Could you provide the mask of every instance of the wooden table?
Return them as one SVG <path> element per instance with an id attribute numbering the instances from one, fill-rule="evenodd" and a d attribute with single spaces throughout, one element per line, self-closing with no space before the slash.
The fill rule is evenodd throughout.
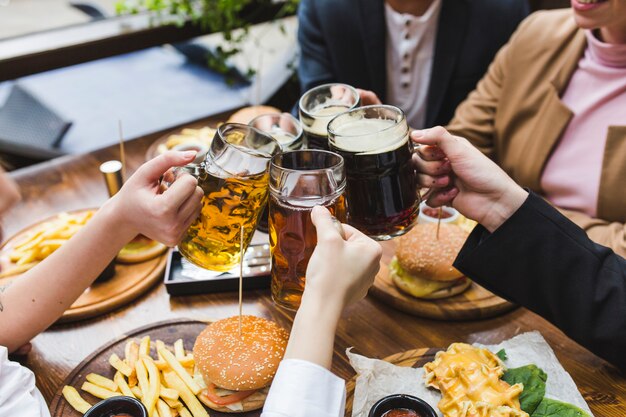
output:
<path id="1" fill-rule="evenodd" d="M 346 361 L 345 349 L 354 345 L 356 351 L 370 357 L 381 357 L 418 347 L 444 347 L 456 341 L 495 343 L 527 331 L 539 330 L 552 346 L 563 365 L 571 374 L 596 416 L 626 416 L 626 379 L 617 370 L 572 341 L 553 326 L 533 313 L 521 308 L 498 318 L 471 322 L 441 322 L 417 318 L 397 311 L 369 297 L 347 309 L 339 326 L 335 347 L 334 372 L 346 379 L 353 377 L 355 373 Z M 25 363 L 37 374 L 37 384 L 49 402 L 63 380 L 77 364 L 98 347 L 126 331 L 158 321 L 181 317 L 198 318 L 220 318 L 237 314 L 237 293 L 227 293 L 181 297 L 169 297 L 163 285 L 158 285 L 144 296 L 124 308 L 97 318 L 71 324 L 54 326 L 33 340 L 33 349 Z M 65 157 L 15 172 L 13 176 L 20 186 L 23 200 L 8 213 L 4 220 L 5 236 L 9 236 L 22 228 L 59 211 L 98 206 L 108 198 L 104 182 L 98 168 L 103 161 L 119 158 L 117 146 L 89 154 Z M 268 291 L 251 291 L 244 295 L 244 312 L 275 319 L 288 329 L 291 325 L 292 315 L 274 307 Z M 126 143 L 127 161 L 130 170 L 134 170 L 143 162 L 146 148 L 162 134 L 158 133 Z M 205 121 L 212 122 L 226 119 L 223 115 Z"/>

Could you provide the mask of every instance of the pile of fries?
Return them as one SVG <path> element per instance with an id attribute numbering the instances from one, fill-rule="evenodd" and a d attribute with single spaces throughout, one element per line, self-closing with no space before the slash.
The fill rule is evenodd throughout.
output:
<path id="1" fill-rule="evenodd" d="M 0 278 L 4 278 L 23 273 L 27 271 L 49 256 L 73 236 L 93 217 L 95 210 L 89 210 L 78 213 L 61 213 L 52 220 L 41 224 L 28 234 L 14 246 L 8 256 L 10 261 L 16 265 L 0 273 Z"/>
<path id="2" fill-rule="evenodd" d="M 154 343 L 157 359 L 150 357 L 151 340 L 147 335 L 140 342 L 128 341 L 125 347 L 125 359 L 121 359 L 115 354 L 110 355 L 109 363 L 116 371 L 112 379 L 93 373 L 87 375 L 81 389 L 100 399 L 105 399 L 117 396 L 129 396 L 140 400 L 145 405 L 150 417 L 210 417 L 197 396 L 206 386 L 200 375 L 195 373 L 193 354 L 185 352 L 182 338 L 175 342 L 173 352 L 160 339 Z M 73 408 L 83 414 L 93 405 L 82 398 L 74 387 L 65 386 L 62 391 L 64 397 Z"/>
<path id="3" fill-rule="evenodd" d="M 170 150 L 179 145 L 191 143 L 198 143 L 210 146 L 211 143 L 216 131 L 217 130 L 209 127 L 203 127 L 199 129 L 186 128 L 182 129 L 180 133 L 171 135 L 168 138 L 165 143 L 161 144 L 157 149 L 159 154 Z"/>

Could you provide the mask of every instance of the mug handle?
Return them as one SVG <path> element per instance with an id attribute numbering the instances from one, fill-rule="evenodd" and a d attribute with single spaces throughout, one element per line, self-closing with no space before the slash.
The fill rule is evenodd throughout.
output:
<path id="1" fill-rule="evenodd" d="M 166 191 L 181 175 L 188 174 L 194 176 L 197 180 L 199 177 L 199 170 L 204 167 L 204 162 L 200 164 L 191 164 L 184 166 L 180 166 L 171 168 L 163 174 L 159 180 L 159 192 L 162 193 Z"/>
<path id="2" fill-rule="evenodd" d="M 435 189 L 436 188 L 431 188 L 421 187 L 419 191 L 417 193 L 419 201 L 419 205 L 420 204 L 425 201 L 434 193 Z M 413 154 L 417 153 L 418 150 L 420 146 L 420 144 L 415 143 L 411 141 L 412 145 L 413 145 L 412 150 Z M 421 191 L 422 189 L 426 189 L 426 190 L 423 194 Z"/>

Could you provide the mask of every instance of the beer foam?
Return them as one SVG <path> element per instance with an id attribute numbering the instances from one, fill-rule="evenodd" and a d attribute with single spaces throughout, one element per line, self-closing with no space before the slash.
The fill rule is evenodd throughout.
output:
<path id="1" fill-rule="evenodd" d="M 340 124 L 335 128 L 333 141 L 333 146 L 345 151 L 352 152 L 359 154 L 376 154 L 391 151 L 396 149 L 407 143 L 408 139 L 408 129 L 402 124 L 398 124 L 395 120 L 377 119 L 361 119 L 354 121 L 347 122 Z"/>
<path id="2" fill-rule="evenodd" d="M 348 106 L 335 104 L 330 106 L 326 103 L 323 105 L 317 106 L 308 113 L 313 117 L 313 121 L 309 127 L 303 124 L 303 128 L 308 132 L 322 136 L 327 136 L 327 126 L 331 119 L 338 114 L 342 113 L 349 110 Z"/>

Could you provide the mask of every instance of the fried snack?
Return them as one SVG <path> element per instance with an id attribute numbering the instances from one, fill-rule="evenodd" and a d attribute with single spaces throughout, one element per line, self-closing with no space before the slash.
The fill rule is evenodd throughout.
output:
<path id="1" fill-rule="evenodd" d="M 175 389 L 178 391 L 182 400 L 189 409 L 193 417 L 209 417 L 209 415 L 206 411 L 203 406 L 191 390 L 187 386 L 185 382 L 173 371 L 168 371 L 163 374 L 168 387 Z"/>
<path id="2" fill-rule="evenodd" d="M 68 386 L 64 386 L 62 393 L 63 396 L 66 400 L 74 409 L 82 414 L 84 414 L 93 406 L 83 399 L 74 387 Z"/>
<path id="3" fill-rule="evenodd" d="M 166 142 L 158 146 L 157 151 L 160 154 L 172 149 L 180 145 L 188 145 L 199 144 L 209 147 L 217 130 L 209 127 L 203 127 L 199 129 L 185 128 L 178 133 L 171 135 L 167 138 Z"/>
<path id="4" fill-rule="evenodd" d="M 171 368 L 180 378 L 191 391 L 195 395 L 201 392 L 201 388 L 194 380 L 170 351 L 166 349 L 159 349 L 159 352 L 163 358 L 169 365 Z M 173 387 L 168 383 L 169 388 Z"/>
<path id="5" fill-rule="evenodd" d="M 114 392 L 109 390 L 93 384 L 89 382 L 84 382 L 80 389 L 91 394 L 98 398 L 102 399 L 106 399 L 117 396 L 121 396 L 122 394 L 118 392 Z"/>
<path id="6" fill-rule="evenodd" d="M 116 354 L 112 354 L 109 359 L 109 364 L 118 371 L 120 372 L 127 377 L 133 374 L 133 371 L 130 366 L 120 359 Z"/>
<path id="7" fill-rule="evenodd" d="M 38 225 L 19 242 L 15 244 L 8 256 L 9 260 L 16 265 L 0 273 L 0 278 L 4 278 L 26 272 L 33 267 L 46 258 L 60 247 L 68 240 L 72 237 L 93 217 L 95 210 L 87 210 L 87 211 L 76 213 L 61 213 L 51 220 Z"/>
<path id="8" fill-rule="evenodd" d="M 143 401 L 146 406 L 148 410 L 150 415 L 153 415 L 157 404 L 160 392 L 161 384 L 160 374 L 154 363 L 151 358 L 147 356 L 143 356 L 142 361 L 148 372 L 149 381 L 148 390 L 148 395 L 144 397 Z M 160 415 L 160 410 L 158 410 Z"/>
<path id="9" fill-rule="evenodd" d="M 117 385 L 120 391 L 123 395 L 135 398 L 135 396 L 131 388 L 130 388 L 123 375 L 118 371 L 119 372 L 116 372 L 114 377 L 114 381 Z"/>
<path id="10" fill-rule="evenodd" d="M 504 368 L 500 359 L 487 349 L 478 348 L 462 343 L 454 343 L 445 351 L 438 352 L 433 361 L 424 365 L 426 386 L 441 390 L 442 398 L 437 406 L 445 417 L 528 417 L 528 414 L 521 410 L 519 402 L 519 396 L 523 389 L 522 384 L 516 384 L 512 386 L 500 379 L 504 372 Z"/>
<path id="11" fill-rule="evenodd" d="M 118 391 L 118 385 L 113 381 L 108 378 L 102 376 L 94 373 L 91 373 L 86 376 L 86 380 L 96 385 L 114 392 Z"/>

